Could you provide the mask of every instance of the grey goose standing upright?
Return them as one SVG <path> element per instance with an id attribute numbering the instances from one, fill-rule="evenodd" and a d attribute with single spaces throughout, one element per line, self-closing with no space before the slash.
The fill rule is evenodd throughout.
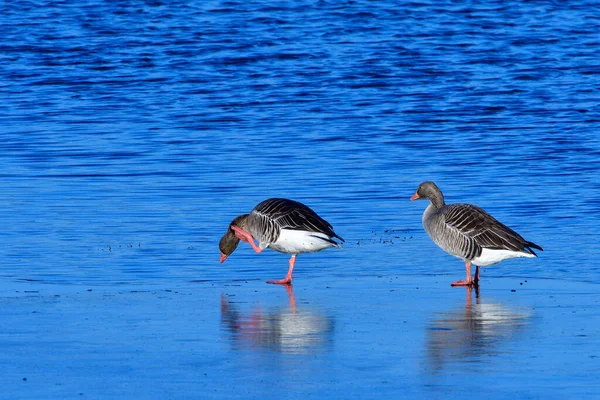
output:
<path id="1" fill-rule="evenodd" d="M 453 282 L 451 286 L 466 286 L 477 285 L 479 280 L 479 267 L 492 265 L 507 259 L 521 257 L 537 257 L 533 249 L 543 250 L 540 246 L 527 240 L 511 229 L 498 221 L 483 209 L 472 204 L 452 204 L 446 205 L 441 191 L 435 183 L 428 181 L 420 184 L 416 192 L 410 199 L 411 201 L 419 199 L 429 199 L 430 203 L 423 214 L 422 221 L 425 230 L 431 239 L 441 248 L 453 256 L 463 259 L 466 264 L 466 279 Z M 471 278 L 471 263 L 476 266 L 475 278 Z"/>
<path id="2" fill-rule="evenodd" d="M 334 232 L 332 226 L 306 205 L 296 201 L 280 198 L 272 198 L 259 203 L 250 213 L 238 216 L 230 223 L 227 231 L 220 241 L 219 246 L 221 253 L 221 263 L 234 252 L 240 240 L 244 241 L 250 244 L 256 253 L 260 253 L 266 248 L 291 255 L 288 272 L 284 279 L 267 281 L 267 283 L 280 284 L 290 284 L 297 254 L 308 252 L 315 252 L 332 247 L 342 247 L 334 238 L 345 241 Z M 258 247 L 254 242 L 254 238 L 259 242 Z"/>

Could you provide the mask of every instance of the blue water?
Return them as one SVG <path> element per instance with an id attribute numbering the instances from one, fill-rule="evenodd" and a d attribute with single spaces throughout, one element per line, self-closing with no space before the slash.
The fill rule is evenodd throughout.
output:
<path id="1" fill-rule="evenodd" d="M 345 249 L 299 256 L 293 282 L 307 286 L 351 279 L 360 298 L 361 278 L 421 277 L 447 283 L 463 277 L 464 265 L 440 250 L 425 236 L 420 219 L 426 203 L 407 201 L 421 181 L 434 180 L 450 202 L 476 203 L 544 249 L 538 259 L 512 260 L 483 270 L 484 283 L 507 277 L 518 281 L 536 279 L 569 283 L 599 282 L 600 148 L 600 6 L 594 1 L 544 2 L 373 2 L 191 1 L 122 3 L 78 0 L 69 2 L 15 1 L 0 4 L 0 213 L 2 221 L 0 281 L 10 289 L 14 283 L 42 284 L 59 294 L 68 287 L 83 288 L 164 290 L 183 285 L 198 290 L 230 284 L 251 285 L 286 275 L 287 257 L 270 251 L 257 256 L 245 245 L 221 265 L 217 245 L 230 220 L 269 196 L 301 200 L 327 219 L 346 241 Z M 317 340 L 319 351 L 328 348 L 347 314 L 315 316 L 328 336 Z M 336 382 L 352 378 L 346 369 Z M 211 296 L 217 307 L 223 292 Z M 210 327 L 218 337 L 221 328 L 217 324 Z M 150 297 L 140 312 L 153 306 Z M 372 324 L 363 333 L 373 335 Z"/>

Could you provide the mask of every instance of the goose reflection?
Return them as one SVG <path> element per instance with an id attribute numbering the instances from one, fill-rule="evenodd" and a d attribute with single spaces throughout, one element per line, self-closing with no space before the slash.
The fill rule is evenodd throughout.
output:
<path id="1" fill-rule="evenodd" d="M 466 302 L 465 306 L 446 312 L 440 317 L 432 321 L 428 326 L 426 342 L 427 349 L 428 371 L 433 374 L 442 371 L 448 364 L 485 362 L 489 357 L 509 350 L 501 345 L 517 339 L 519 333 L 529 322 L 532 315 L 532 311 L 515 309 L 499 304 L 480 300 L 478 287 L 466 287 Z M 476 299 L 473 304 L 472 295 L 474 290 Z"/>
<path id="2" fill-rule="evenodd" d="M 308 307 L 297 307 L 292 285 L 284 285 L 287 292 L 289 304 L 284 307 L 276 307 L 265 312 L 259 308 L 248 312 L 240 311 L 236 305 L 230 302 L 226 295 L 221 294 L 221 319 L 222 329 L 230 333 L 232 341 L 236 349 L 266 349 L 286 353 L 312 353 L 326 350 L 331 344 L 333 338 L 334 326 L 333 318 L 324 315 Z"/>

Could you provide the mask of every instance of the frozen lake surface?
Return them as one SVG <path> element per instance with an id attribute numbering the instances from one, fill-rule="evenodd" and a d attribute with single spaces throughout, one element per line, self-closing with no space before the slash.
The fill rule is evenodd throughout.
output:
<path id="1" fill-rule="evenodd" d="M 289 288 L 252 281 L 233 283 L 190 283 L 149 290 L 103 288 L 85 289 L 19 284 L 1 293 L 3 328 L 0 344 L 5 367 L 3 395 L 7 398 L 267 398 L 368 398 L 374 396 L 404 396 L 408 398 L 464 398 L 465 394 L 483 390 L 491 398 L 594 398 L 600 393 L 597 377 L 600 348 L 600 297 L 598 285 L 551 280 L 495 278 L 480 289 L 479 299 L 473 289 L 450 289 L 446 276 L 408 277 L 390 275 L 383 277 L 306 278 Z"/>
<path id="2" fill-rule="evenodd" d="M 24 399 L 71 398 L 368 398 L 372 397 L 447 398 L 480 392 L 491 398 L 592 398 L 600 396 L 599 298 L 600 146 L 600 10 L 595 2 L 409 2 L 382 2 L 153 1 L 137 4 L 77 0 L 73 2 L 17 1 L 0 4 L 0 192 L 1 238 L 0 299 L 4 327 L 0 332 L 3 397 Z M 408 201 L 421 181 L 435 180 L 449 201 L 475 203 L 544 249 L 537 259 L 510 260 L 483 270 L 480 296 L 448 284 L 464 276 L 464 264 L 438 249 L 424 233 L 420 219 L 426 203 Z M 223 264 L 219 264 L 218 241 L 232 219 L 268 197 L 285 197 L 304 202 L 329 221 L 346 241 L 344 248 L 298 256 L 292 290 L 263 283 L 285 275 L 288 256 L 269 251 L 259 255 L 243 245 Z"/>

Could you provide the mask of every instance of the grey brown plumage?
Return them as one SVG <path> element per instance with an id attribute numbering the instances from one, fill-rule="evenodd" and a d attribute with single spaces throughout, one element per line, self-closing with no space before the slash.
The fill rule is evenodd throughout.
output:
<path id="1" fill-rule="evenodd" d="M 512 229 L 501 223 L 484 210 L 479 207 L 469 204 L 456 203 L 444 206 L 432 213 L 424 222 L 426 231 L 437 238 L 434 241 L 447 251 L 465 260 L 472 260 L 480 256 L 484 248 L 499 250 L 507 250 L 517 252 L 524 252 L 536 255 L 532 248 L 543 250 L 540 246 L 526 240 Z"/>
<path id="2" fill-rule="evenodd" d="M 260 203 L 248 214 L 236 217 L 230 224 L 226 233 L 221 239 L 219 246 L 221 253 L 221 263 L 234 252 L 240 240 L 247 241 L 258 254 L 266 248 L 291 255 L 288 273 L 284 279 L 268 282 L 287 284 L 291 283 L 296 254 L 308 252 L 316 252 L 331 247 L 342 247 L 335 239 L 344 240 L 334 232 L 332 226 L 309 207 L 299 202 L 287 199 L 277 198 L 271 198 Z M 254 240 L 258 241 L 258 246 L 255 245 Z"/>
<path id="3" fill-rule="evenodd" d="M 330 238 L 338 238 L 343 242 L 344 240 L 334 232 L 332 226 L 307 206 L 299 202 L 287 199 L 279 198 L 271 198 L 260 203 L 253 209 L 248 218 L 248 228 L 253 237 L 261 243 L 275 243 L 279 238 L 282 229 L 286 229 L 316 233 L 321 233 L 329 238 L 320 238 L 328 241 L 334 245 L 339 246 L 339 244 Z"/>
<path id="4" fill-rule="evenodd" d="M 533 257 L 537 256 L 533 249 L 543 250 L 539 245 L 526 240 L 516 232 L 500 222 L 480 207 L 474 205 L 461 203 L 446 205 L 441 190 L 432 182 L 423 182 L 411 200 L 420 199 L 429 199 L 430 203 L 423 215 L 423 226 L 430 237 L 437 245 L 450 254 L 462 259 L 467 263 L 467 271 L 469 271 L 471 262 L 478 266 L 486 266 L 495 264 L 509 258 L 522 257 Z"/>

